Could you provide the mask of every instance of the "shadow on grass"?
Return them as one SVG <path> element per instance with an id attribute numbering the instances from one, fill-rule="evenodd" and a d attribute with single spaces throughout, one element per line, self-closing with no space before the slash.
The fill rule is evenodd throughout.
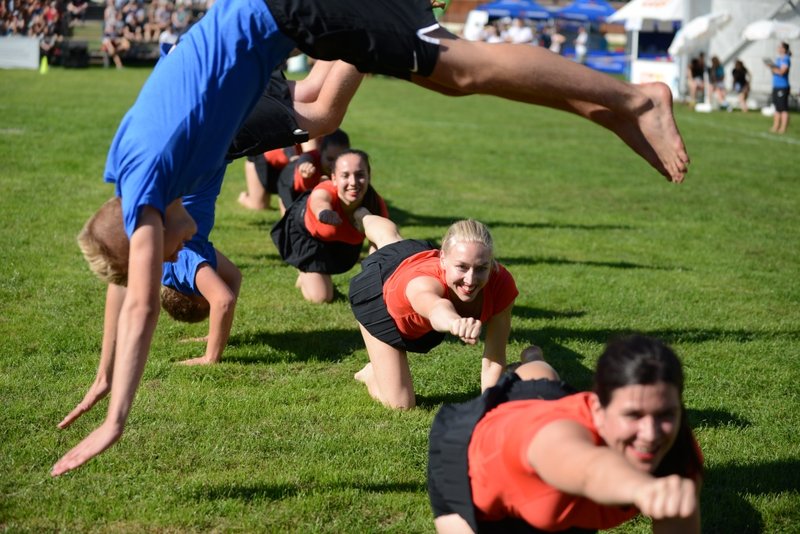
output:
<path id="1" fill-rule="evenodd" d="M 610 262 L 586 260 L 582 261 L 551 257 L 504 257 L 499 260 L 504 266 L 525 265 L 536 265 L 540 264 L 551 265 L 578 265 L 594 267 L 604 267 L 620 269 L 635 269 L 658 270 L 669 271 L 676 270 L 687 271 L 684 267 L 645 265 L 622 261 L 616 262 Z"/>
<path id="2" fill-rule="evenodd" d="M 235 354 L 226 355 L 225 359 L 232 362 L 243 363 L 268 363 L 275 362 L 322 361 L 337 362 L 354 351 L 363 347 L 363 340 L 357 329 L 321 329 L 313 332 L 254 332 L 232 335 L 228 342 L 229 347 L 239 348 L 250 347 L 256 350 L 263 348 L 263 356 L 239 356 Z M 266 348 L 274 349 L 269 352 Z M 282 354 L 273 354 L 277 351 Z"/>
<path id="3" fill-rule="evenodd" d="M 797 494 L 800 477 L 800 460 L 778 460 L 778 461 L 740 465 L 731 464 L 713 468 L 706 471 L 703 489 L 701 496 L 701 506 L 706 509 L 724 510 L 724 513 L 706 514 L 703 519 L 713 519 L 713 525 L 708 521 L 703 522 L 703 532 L 716 533 L 736 532 L 741 533 L 757 533 L 764 532 L 765 527 L 763 518 L 753 506 L 745 499 L 744 495 L 775 495 L 789 492 Z M 784 527 L 796 528 L 800 513 L 796 508 L 792 517 L 784 518 Z"/>
<path id="4" fill-rule="evenodd" d="M 426 484 L 409 482 L 405 483 L 372 483 L 366 482 L 349 482 L 321 483 L 312 487 L 306 484 L 270 484 L 266 483 L 258 484 L 222 484 L 210 486 L 204 485 L 187 491 L 188 498 L 199 501 L 234 499 L 246 502 L 265 500 L 283 500 L 307 493 L 311 490 L 322 492 L 329 490 L 352 489 L 360 490 L 369 493 L 426 493 Z"/>
<path id="5" fill-rule="evenodd" d="M 526 319 L 562 319 L 577 318 L 585 316 L 587 312 L 581 311 L 561 311 L 549 310 L 521 305 L 514 305 L 513 310 L 513 316 L 516 317 Z"/>
<path id="6" fill-rule="evenodd" d="M 572 224 L 508 221 L 503 221 L 480 219 L 483 223 L 491 229 L 503 227 L 514 228 L 539 229 L 598 230 L 629 230 L 634 227 L 622 225 L 588 224 Z M 392 220 L 401 227 L 406 226 L 429 226 L 446 228 L 463 217 L 449 217 L 422 215 L 415 214 L 393 205 L 387 202 Z"/>
<path id="7" fill-rule="evenodd" d="M 691 428 L 715 428 L 730 427 L 742 429 L 752 426 L 751 422 L 727 411 L 715 409 L 688 409 L 688 415 Z"/>

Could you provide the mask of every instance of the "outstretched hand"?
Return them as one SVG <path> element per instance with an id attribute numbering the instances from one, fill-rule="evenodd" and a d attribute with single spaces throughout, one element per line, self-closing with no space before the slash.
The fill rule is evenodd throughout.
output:
<path id="1" fill-rule="evenodd" d="M 696 512 L 697 500 L 695 483 L 690 479 L 682 478 L 677 475 L 657 478 L 639 488 L 634 497 L 634 504 L 644 514 L 656 520 L 675 518 L 687 518 Z"/>
<path id="2" fill-rule="evenodd" d="M 94 382 L 81 401 L 57 426 L 61 429 L 66 428 L 82 415 L 90 410 L 95 404 L 106 396 L 110 391 L 110 386 L 106 383 L 102 383 Z"/>
<path id="3" fill-rule="evenodd" d="M 101 426 L 96 429 L 83 440 L 60 459 L 53 467 L 51 471 L 51 476 L 56 477 L 81 466 L 104 451 L 118 441 L 122 434 L 122 428 L 112 423 L 104 422 Z"/>
<path id="4" fill-rule="evenodd" d="M 342 223 L 342 219 L 337 212 L 331 209 L 324 209 L 319 212 L 318 216 L 318 220 L 322 223 L 327 224 L 334 226 L 338 226 Z"/>
<path id="5" fill-rule="evenodd" d="M 314 176 L 316 172 L 316 166 L 311 162 L 303 162 L 299 164 L 297 169 L 300 175 L 304 179 L 308 179 Z"/>
<path id="6" fill-rule="evenodd" d="M 461 339 L 465 343 L 473 345 L 478 342 L 482 325 L 480 320 L 470 317 L 462 317 L 453 321 L 450 328 L 450 332 Z"/>

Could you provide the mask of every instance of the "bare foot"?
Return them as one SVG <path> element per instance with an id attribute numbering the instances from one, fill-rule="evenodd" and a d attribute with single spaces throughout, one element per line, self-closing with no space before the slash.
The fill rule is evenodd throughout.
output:
<path id="1" fill-rule="evenodd" d="M 203 337 L 199 337 L 187 338 L 179 340 L 180 343 L 202 342 L 208 342 L 208 338 L 209 337 L 205 336 Z"/>
<path id="2" fill-rule="evenodd" d="M 206 365 L 212 365 L 218 363 L 218 360 L 212 360 L 204 356 L 179 362 L 177 362 L 181 365 L 189 366 Z"/>
<path id="3" fill-rule="evenodd" d="M 682 182 L 688 170 L 689 158 L 673 116 L 671 91 L 666 84 L 658 83 L 644 84 L 636 86 L 650 99 L 651 106 L 641 112 L 636 119 L 638 127 L 648 144 L 656 154 L 660 164 L 655 168 L 661 172 L 666 171 L 666 175 L 670 181 L 678 183 Z M 647 160 L 646 154 L 639 154 Z"/>
<path id="4" fill-rule="evenodd" d="M 354 374 L 354 378 L 355 380 L 366 384 L 373 374 L 372 363 L 367 363 L 361 370 Z"/>
<path id="5" fill-rule="evenodd" d="M 266 210 L 270 208 L 263 203 L 264 202 L 260 202 L 250 196 L 246 191 L 242 191 L 237 199 L 239 204 L 248 209 L 255 210 Z"/>

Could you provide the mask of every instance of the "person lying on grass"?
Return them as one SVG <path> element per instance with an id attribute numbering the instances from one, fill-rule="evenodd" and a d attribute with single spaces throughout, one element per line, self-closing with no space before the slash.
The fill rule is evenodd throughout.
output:
<path id="1" fill-rule="evenodd" d="M 674 352 L 660 341 L 642 336 L 634 336 L 610 342 L 597 363 L 592 392 L 577 393 L 543 360 L 524 363 L 475 400 L 456 405 L 444 405 L 434 418 L 429 441 L 428 488 L 437 533 L 510 532 L 591 532 L 613 528 L 641 513 L 651 518 L 653 533 L 700 533 L 700 489 L 703 472 L 703 456 L 688 424 L 682 397 L 684 381 L 681 364 Z"/>
<path id="2" fill-rule="evenodd" d="M 407 352 L 426 353 L 443 341 L 448 332 L 468 344 L 478 344 L 481 332 L 486 331 L 480 383 L 482 390 L 495 385 L 505 367 L 507 346 L 511 325 L 511 313 L 518 291 L 512 275 L 494 259 L 493 241 L 488 229 L 482 223 L 472 220 L 458 221 L 449 228 L 439 250 L 427 242 L 401 239 L 393 222 L 361 210 L 357 215 L 368 237 L 379 249 L 362 261 L 362 271 L 350 281 L 349 299 L 364 340 L 370 361 L 355 375 L 355 379 L 364 383 L 372 397 L 390 408 L 407 409 L 415 406 L 415 395 Z"/>

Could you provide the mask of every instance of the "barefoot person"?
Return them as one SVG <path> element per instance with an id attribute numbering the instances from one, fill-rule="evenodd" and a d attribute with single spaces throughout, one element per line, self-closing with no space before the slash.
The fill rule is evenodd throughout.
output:
<path id="1" fill-rule="evenodd" d="M 478 344 L 481 332 L 486 332 L 480 380 L 482 390 L 494 385 L 505 367 L 507 345 L 511 323 L 511 311 L 518 292 L 512 276 L 504 267 L 495 261 L 492 238 L 486 226 L 474 220 L 463 220 L 452 225 L 445 234 L 440 251 L 426 242 L 401 239 L 391 221 L 372 215 L 363 215 L 363 224 L 368 237 L 379 249 L 362 262 L 362 272 L 351 280 L 349 296 L 352 308 L 366 345 L 370 362 L 355 375 L 356 380 L 364 383 L 372 397 L 390 408 L 405 409 L 415 407 L 415 394 L 407 356 L 407 352 L 426 353 L 443 341 L 446 334 L 450 333 L 468 344 Z"/>
<path id="2" fill-rule="evenodd" d="M 130 241 L 127 289 L 119 320 L 111 399 L 106 420 L 55 463 L 51 472 L 55 477 L 82 465 L 120 440 L 145 366 L 158 316 L 161 262 L 175 252 L 185 238 L 173 223 L 190 218 L 181 207 L 180 197 L 204 188 L 225 160 L 227 148 L 267 85 L 270 74 L 295 47 L 318 60 L 342 60 L 356 67 L 360 72 L 391 75 L 448 95 L 485 94 L 574 112 L 610 129 L 672 182 L 683 181 L 689 160 L 673 117 L 670 91 L 665 84 L 630 85 L 536 47 L 508 44 L 491 45 L 459 39 L 436 23 L 430 0 L 356 2 L 350 0 L 219 0 L 186 32 L 171 53 L 159 61 L 130 110 L 125 115 L 111 145 L 104 179 L 116 184 L 116 195 L 121 198 L 125 233 Z"/>
<path id="3" fill-rule="evenodd" d="M 703 457 L 688 425 L 682 399 L 683 377 L 680 361 L 669 347 L 652 338 L 634 336 L 610 342 L 597 363 L 593 392 L 578 393 L 560 379 L 554 369 L 542 360 L 524 364 L 478 398 L 459 405 L 444 405 L 435 417 L 430 434 L 428 487 L 437 533 L 506 532 L 583 532 L 610 529 L 641 513 L 652 518 L 653 532 L 700 533 L 700 491 Z"/>

